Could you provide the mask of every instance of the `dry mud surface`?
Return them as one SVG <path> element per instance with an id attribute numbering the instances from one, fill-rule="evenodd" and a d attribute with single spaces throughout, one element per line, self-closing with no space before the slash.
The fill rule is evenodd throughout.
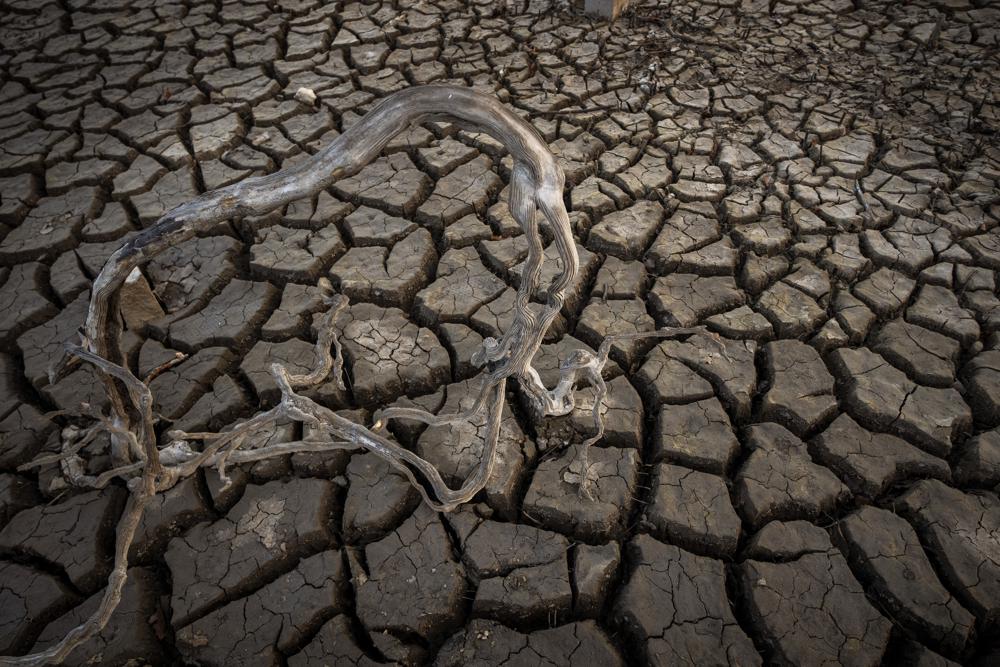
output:
<path id="1" fill-rule="evenodd" d="M 185 481 L 156 501 L 139 531 L 124 599 L 106 631 L 69 662 L 264 665 L 754 665 L 997 664 L 1000 615 L 1000 312 L 1000 181 L 998 48 L 1000 9 L 980 0 L 906 2 L 743 0 L 641 3 L 611 28 L 549 2 L 424 2 L 0 0 L 0 652 L 22 653 L 54 642 L 94 608 L 108 573 L 113 534 L 127 494 L 122 486 L 82 493 L 63 488 L 51 468 L 24 475 L 16 467 L 56 444 L 64 419 L 46 413 L 105 401 L 90 368 L 50 384 L 47 368 L 83 320 L 91 281 L 120 242 L 200 192 L 298 162 L 347 129 L 382 97 L 410 85 L 447 81 L 496 95 L 534 124 L 563 164 L 582 271 L 536 365 L 549 383 L 568 352 L 613 333 L 702 324 L 722 337 L 725 355 L 705 336 L 614 347 L 607 436 L 591 457 L 601 465 L 594 501 L 582 501 L 561 474 L 589 428 L 587 406 L 568 418 L 536 422 L 513 385 L 501 433 L 501 465 L 478 503 L 447 516 L 429 512 L 406 482 L 371 454 L 297 455 L 237 469 L 228 489 L 212 473 Z M 273 403 L 278 392 L 266 369 L 273 360 L 309 369 L 323 278 L 352 300 L 338 324 L 346 344 L 348 392 L 328 382 L 315 398 L 364 422 L 377 407 L 410 400 L 439 413 L 467 408 L 475 385 L 471 353 L 508 324 L 527 246 L 504 204 L 510 159 L 490 138 L 438 124 L 398 136 L 379 160 L 318 196 L 259 219 L 232 221 L 153 260 L 128 295 L 126 316 L 152 322 L 127 336 L 130 363 L 143 374 L 182 351 L 188 358 L 152 383 L 163 426 L 218 430 Z M 481 423 L 452 427 L 394 426 L 394 436 L 459 481 L 479 460 Z M 316 92 L 315 107 L 293 99 L 303 86 Z M 291 424 L 268 437 L 302 438 Z"/>

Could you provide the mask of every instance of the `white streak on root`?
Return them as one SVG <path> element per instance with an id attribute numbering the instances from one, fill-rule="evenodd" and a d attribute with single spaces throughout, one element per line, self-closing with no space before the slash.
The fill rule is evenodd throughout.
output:
<path id="1" fill-rule="evenodd" d="M 601 376 L 612 342 L 636 335 L 608 338 L 596 354 L 579 349 L 561 365 L 558 386 L 547 391 L 531 363 L 578 272 L 578 257 L 563 199 L 564 174 L 534 128 L 493 98 L 460 87 L 424 86 L 401 91 L 388 97 L 315 156 L 272 174 L 248 179 L 205 194 L 168 212 L 154 225 L 117 249 L 94 282 L 82 346 L 67 346 L 70 354 L 95 366 L 102 373 L 109 396 L 110 415 L 99 416 L 92 432 L 66 441 L 62 453 L 31 462 L 27 468 L 58 460 L 69 483 L 89 488 L 104 486 L 116 476 L 126 480 L 132 495 L 117 528 L 114 568 L 97 611 L 56 645 L 29 656 L 0 658 L 0 665 L 32 666 L 59 662 L 105 626 L 121 598 L 128 565 L 127 555 L 148 500 L 202 468 L 216 468 L 226 481 L 226 466 L 297 452 L 326 452 L 345 449 L 368 449 L 405 474 L 430 507 L 448 512 L 473 498 L 486 485 L 494 468 L 507 379 L 517 378 L 539 416 L 569 414 L 575 407 L 575 385 L 579 375 L 595 387 L 594 435 L 585 442 L 567 477 L 579 481 L 582 496 L 591 498 L 593 477 L 586 452 L 603 435 L 602 407 L 607 388 Z M 528 240 L 528 255 L 516 297 L 514 322 L 499 340 L 487 339 L 474 359 L 484 370 L 478 396 L 470 411 L 443 416 L 411 408 L 388 408 L 378 413 L 372 430 L 344 418 L 295 391 L 319 384 L 330 375 L 343 388 L 342 350 L 334 332 L 334 317 L 348 304 L 345 297 L 333 296 L 318 335 L 315 371 L 294 376 L 277 363 L 270 370 L 282 394 L 279 404 L 224 433 L 170 433 L 171 442 L 161 450 L 157 445 L 149 386 L 128 371 L 120 347 L 122 328 L 118 308 L 118 289 L 141 266 L 160 253 L 229 218 L 260 215 L 300 198 L 314 195 L 340 178 L 357 173 L 381 152 L 390 140 L 411 125 L 431 121 L 446 121 L 493 136 L 507 147 L 513 158 L 509 207 Z M 431 463 L 378 433 L 389 419 L 408 419 L 430 424 L 458 423 L 486 412 L 487 428 L 481 462 L 459 488 L 451 489 Z M 527 308 L 541 276 L 543 245 L 536 218 L 538 209 L 547 218 L 563 269 L 548 287 L 546 303 L 538 314 Z M 282 420 L 298 420 L 316 430 L 317 439 L 252 448 L 253 434 Z M 86 475 L 78 452 L 100 431 L 111 439 L 112 469 L 99 476 Z M 694 333 L 700 329 L 675 329 L 638 335 L 661 337 Z M 200 452 L 189 445 L 200 440 Z"/>

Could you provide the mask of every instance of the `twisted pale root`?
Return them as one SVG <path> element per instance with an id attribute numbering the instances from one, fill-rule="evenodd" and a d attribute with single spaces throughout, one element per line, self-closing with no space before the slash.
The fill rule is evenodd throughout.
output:
<path id="1" fill-rule="evenodd" d="M 91 363 L 103 374 L 111 411 L 94 428 L 109 434 L 113 467 L 100 476 L 85 475 L 77 453 L 94 438 L 85 436 L 64 444 L 63 453 L 31 462 L 28 467 L 58 461 L 71 484 L 100 487 L 116 476 L 125 479 L 132 494 L 117 529 L 113 570 L 97 611 L 54 646 L 28 656 L 0 658 L 0 665 L 37 665 L 59 662 L 104 627 L 122 597 L 128 564 L 127 555 L 144 510 L 151 498 L 204 467 L 216 468 L 226 481 L 226 466 L 298 452 L 325 452 L 347 449 L 368 449 L 405 474 L 433 509 L 450 512 L 485 488 L 494 468 L 507 380 L 516 377 L 539 415 L 566 415 L 575 408 L 575 386 L 579 375 L 595 387 L 594 435 L 585 441 L 572 468 L 578 472 L 583 495 L 591 495 L 587 449 L 603 435 L 602 405 L 607 389 L 601 375 L 613 339 L 607 339 L 596 354 L 581 350 L 561 365 L 558 386 L 547 391 L 531 364 L 552 321 L 563 307 L 566 291 L 578 275 L 579 261 L 563 199 L 564 175 L 546 145 L 530 125 L 495 99 L 464 88 L 428 85 L 401 91 L 386 98 L 324 149 L 308 159 L 272 174 L 248 179 L 205 194 L 168 212 L 157 223 L 117 249 L 94 282 L 82 345 L 69 347 L 69 356 Z M 443 416 L 411 408 L 382 409 L 371 429 L 344 418 L 295 391 L 317 385 L 330 376 L 343 388 L 343 354 L 335 333 L 335 317 L 348 304 L 345 296 L 331 295 L 318 335 L 314 371 L 294 376 L 278 363 L 270 368 L 282 395 L 279 404 L 223 433 L 169 432 L 170 443 L 158 448 L 150 388 L 129 371 L 121 350 L 122 325 L 118 309 L 118 291 L 129 274 L 155 256 L 226 219 L 261 215 L 295 200 L 315 195 L 340 178 L 354 174 L 376 157 L 390 140 L 411 125 L 431 121 L 446 121 L 474 131 L 488 133 L 506 146 L 514 160 L 508 205 L 528 241 L 528 254 L 515 300 L 513 322 L 499 340 L 487 339 L 474 360 L 484 368 L 478 395 L 470 410 Z M 472 419 L 486 412 L 485 441 L 480 462 L 458 489 L 450 488 L 432 464 L 379 433 L 388 420 L 405 418 L 432 425 L 456 423 Z M 563 269 L 548 287 L 545 305 L 537 314 L 527 307 L 538 287 L 543 259 L 543 244 L 536 217 L 537 210 L 546 218 Z M 309 440 L 254 447 L 254 434 L 284 419 L 306 423 L 319 435 Z M 663 336 L 694 332 L 684 329 L 639 335 Z"/>

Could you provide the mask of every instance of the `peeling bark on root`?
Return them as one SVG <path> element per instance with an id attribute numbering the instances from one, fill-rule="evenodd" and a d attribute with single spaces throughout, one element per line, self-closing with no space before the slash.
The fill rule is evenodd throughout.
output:
<path id="1" fill-rule="evenodd" d="M 486 484 L 494 468 L 507 379 L 517 377 L 539 416 L 564 416 L 575 408 L 575 383 L 581 374 L 598 392 L 593 413 L 596 434 L 585 442 L 564 475 L 587 497 L 596 474 L 588 462 L 587 449 L 603 435 L 602 405 L 607 389 L 601 375 L 613 341 L 631 336 L 609 337 L 595 354 L 580 349 L 561 364 L 559 383 L 549 392 L 531 363 L 580 268 L 563 196 L 564 174 L 534 128 L 494 98 L 452 86 L 423 86 L 404 90 L 387 97 L 351 128 L 311 158 L 272 174 L 248 179 L 205 194 L 168 212 L 154 225 L 122 246 L 111 256 L 94 283 L 82 346 L 66 346 L 69 354 L 54 375 L 78 358 L 96 366 L 103 376 L 110 402 L 110 415 L 91 414 L 97 423 L 63 442 L 63 453 L 27 463 L 26 468 L 58 461 L 68 482 L 81 487 L 102 487 L 118 476 L 126 481 L 132 494 L 116 535 L 114 568 L 97 612 L 57 644 L 33 655 L 0 658 L 0 665 L 38 665 L 60 662 L 82 643 L 103 629 L 121 598 L 128 564 L 127 556 L 144 509 L 152 498 L 203 467 L 216 469 L 227 483 L 226 466 L 291 453 L 367 448 L 404 473 L 433 509 L 447 512 L 472 499 Z M 118 310 L 118 292 L 129 274 L 161 252 L 228 218 L 262 215 L 294 200 L 314 195 L 339 179 L 356 173 L 376 157 L 391 139 L 412 125 L 443 120 L 476 132 L 485 132 L 504 144 L 513 157 L 509 207 L 528 240 L 528 253 L 516 298 L 514 322 L 499 340 L 487 337 L 473 361 L 486 369 L 475 405 L 463 414 L 437 415 L 413 408 L 388 408 L 378 413 L 372 430 L 344 418 L 295 391 L 318 384 L 331 375 L 342 386 L 343 356 L 332 325 L 338 312 L 348 304 L 345 296 L 332 295 L 316 344 L 317 368 L 307 375 L 291 375 L 278 363 L 270 368 L 282 395 L 279 404 L 225 433 L 170 432 L 171 443 L 160 449 L 157 444 L 149 385 L 127 369 L 120 345 L 123 327 Z M 410 419 L 433 425 L 466 421 L 485 411 L 487 415 L 487 439 L 482 461 L 458 489 L 450 488 L 431 463 L 379 434 L 389 419 Z M 527 307 L 542 274 L 543 246 L 535 213 L 540 209 L 552 231 L 563 269 L 549 286 L 544 307 L 538 315 Z M 254 447 L 251 436 L 263 427 L 288 418 L 308 424 L 327 439 Z M 107 432 L 111 441 L 112 469 L 99 476 L 86 475 L 78 452 L 100 432 Z M 663 330 L 637 336 L 663 337 L 703 332 L 700 328 Z M 201 441 L 200 451 L 190 444 Z"/>

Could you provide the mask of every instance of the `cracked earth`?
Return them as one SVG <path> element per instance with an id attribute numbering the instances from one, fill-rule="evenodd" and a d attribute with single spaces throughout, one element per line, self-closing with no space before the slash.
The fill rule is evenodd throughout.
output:
<path id="1" fill-rule="evenodd" d="M 577 446 L 592 434 L 593 390 L 563 419 L 538 420 L 513 385 L 500 429 L 498 466 L 477 502 L 448 515 L 434 514 L 402 476 L 370 453 L 297 454 L 232 468 L 229 487 L 204 470 L 154 500 L 138 531 L 123 599 L 105 631 L 70 656 L 70 664 L 339 665 L 899 665 L 996 664 L 1000 659 L 1000 118 L 1000 9 L 983 0 L 870 1 L 728 0 L 638 2 L 612 27 L 548 0 L 456 2 L 0 0 L 0 653 L 20 654 L 53 644 L 95 609 L 111 567 L 113 536 L 126 494 L 120 486 L 80 493 L 66 487 L 53 465 L 22 474 L 18 466 L 56 447 L 68 419 L 51 412 L 108 404 L 94 370 L 84 366 L 53 384 L 48 366 L 84 320 L 91 281 L 119 244 L 201 192 L 298 162 L 350 127 L 382 97 L 408 86 L 435 82 L 465 85 L 496 96 L 535 125 L 563 166 L 582 270 L 535 363 L 545 384 L 555 385 L 560 360 L 613 334 L 702 325 L 721 339 L 621 340 L 611 350 L 605 438 L 591 456 L 597 470 L 593 500 L 581 499 L 564 474 Z M 352 299 L 335 325 L 345 344 L 347 391 L 329 381 L 309 396 L 361 423 L 385 405 L 414 405 L 443 414 L 468 408 L 475 392 L 473 352 L 510 324 L 527 244 L 506 206 L 510 159 L 490 137 L 439 123 L 412 129 L 391 141 L 382 157 L 319 195 L 254 220 L 232 220 L 153 259 L 124 288 L 127 358 L 139 377 L 185 355 L 151 383 L 162 429 L 222 430 L 272 405 L 279 393 L 267 369 L 274 361 L 308 372 L 326 288 Z M 485 419 L 447 427 L 395 422 L 392 437 L 434 463 L 452 484 L 469 474 L 482 453 Z M 258 435 L 262 442 L 309 439 L 309 428 L 282 423 Z M 555 248 L 548 248 L 543 285 L 558 273 Z"/>

